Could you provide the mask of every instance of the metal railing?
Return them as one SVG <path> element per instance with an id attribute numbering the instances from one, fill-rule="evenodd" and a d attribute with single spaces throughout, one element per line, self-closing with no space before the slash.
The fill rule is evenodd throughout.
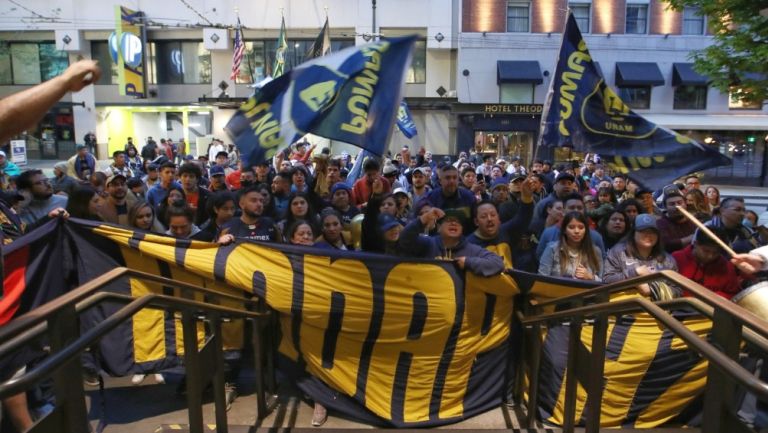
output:
<path id="1" fill-rule="evenodd" d="M 583 386 L 587 395 L 585 407 L 585 432 L 599 432 L 600 424 L 606 342 L 609 316 L 637 312 L 647 313 L 666 327 L 709 362 L 704 398 L 702 433 L 749 431 L 737 417 L 734 396 L 738 384 L 760 399 L 768 402 L 768 384 L 761 381 L 737 362 L 742 340 L 768 354 L 768 324 L 745 310 L 696 283 L 672 271 L 662 271 L 657 273 L 606 285 L 580 293 L 526 306 L 527 312 L 517 314 L 526 330 L 525 342 L 530 346 L 525 364 L 519 368 L 516 393 L 519 402 L 522 392 L 520 379 L 527 367 L 529 380 L 527 410 L 527 423 L 529 428 L 535 428 L 538 402 L 538 378 L 542 345 L 542 326 L 548 323 L 568 321 L 570 325 L 568 355 L 566 367 L 563 432 L 574 432 L 578 370 L 587 378 Z M 693 297 L 654 303 L 641 297 L 609 302 L 610 294 L 636 290 L 637 285 L 663 279 L 688 291 Z M 699 337 L 666 311 L 687 306 L 713 321 L 709 340 Z M 579 350 L 582 326 L 585 317 L 593 319 L 592 349 L 588 355 Z M 567 310 L 546 313 L 542 311 L 545 307 L 555 307 L 569 305 Z"/>
<path id="2" fill-rule="evenodd" d="M 5 359 L 21 348 L 43 337 L 50 347 L 50 354 L 34 367 L 17 377 L 0 384 L 0 398 L 5 398 L 19 393 L 47 378 L 52 377 L 56 404 L 54 410 L 36 422 L 29 432 L 89 432 L 82 378 L 83 374 L 80 355 L 105 335 L 143 309 L 150 308 L 180 312 L 183 332 L 189 426 L 191 432 L 200 433 L 204 431 L 202 410 L 203 394 L 207 384 L 212 381 L 217 432 L 228 432 L 224 383 L 224 365 L 221 326 L 224 319 L 246 319 L 254 323 L 253 341 L 256 370 L 257 420 L 266 416 L 267 408 L 265 389 L 274 373 L 270 357 L 265 356 L 267 349 L 263 343 L 264 321 L 270 314 L 260 301 L 229 295 L 194 285 L 124 268 L 117 268 L 15 319 L 0 329 L 0 359 Z M 131 278 L 180 289 L 181 297 L 151 294 L 136 298 L 127 295 L 99 291 L 122 278 Z M 78 315 L 92 307 L 103 303 L 116 303 L 124 305 L 92 328 L 80 333 Z M 203 319 L 207 324 L 206 340 L 198 350 L 197 323 Z M 218 305 L 224 300 L 240 304 L 242 308 Z M 195 294 L 202 295 L 205 302 L 194 300 Z"/>

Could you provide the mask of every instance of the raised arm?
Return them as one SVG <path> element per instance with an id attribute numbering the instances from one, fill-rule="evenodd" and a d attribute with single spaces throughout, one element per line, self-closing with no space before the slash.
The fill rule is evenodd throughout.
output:
<path id="1" fill-rule="evenodd" d="M 2 99 L 0 103 L 0 142 L 6 142 L 14 135 L 30 128 L 41 119 L 49 109 L 69 91 L 75 92 L 98 80 L 101 73 L 96 61 L 90 60 L 81 60 L 69 66 L 63 74 L 40 84 Z"/>

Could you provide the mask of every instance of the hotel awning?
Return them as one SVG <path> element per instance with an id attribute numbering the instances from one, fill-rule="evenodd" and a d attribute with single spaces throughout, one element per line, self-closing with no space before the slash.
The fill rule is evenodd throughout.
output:
<path id="1" fill-rule="evenodd" d="M 706 86 L 708 83 L 708 78 L 705 76 L 700 74 L 693 69 L 693 63 L 673 63 L 672 85 L 676 87 L 679 86 Z"/>
<path id="2" fill-rule="evenodd" d="M 543 76 L 538 61 L 497 61 L 497 84 L 508 83 L 528 83 L 543 84 Z"/>
<path id="3" fill-rule="evenodd" d="M 653 62 L 616 62 L 616 71 L 615 84 L 620 87 L 643 86 L 661 86 L 666 83 L 657 64 Z"/>

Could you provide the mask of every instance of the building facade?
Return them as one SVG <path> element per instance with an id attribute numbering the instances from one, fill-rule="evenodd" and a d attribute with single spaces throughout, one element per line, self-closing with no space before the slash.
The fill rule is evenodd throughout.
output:
<path id="1" fill-rule="evenodd" d="M 367 0 L 283 0 L 268 3 L 268 9 L 263 2 L 145 2 L 139 8 L 146 18 L 146 43 L 143 47 L 147 85 L 145 99 L 119 95 L 117 65 L 112 61 L 108 39 L 115 30 L 117 1 L 71 0 L 53 4 L 42 0 L 29 0 L 23 9 L 10 4 L 0 6 L 3 25 L 0 35 L 0 98 L 58 75 L 72 62 L 81 57 L 97 59 L 105 72 L 98 83 L 64 99 L 54 107 L 37 128 L 25 135 L 29 158 L 63 159 L 73 154 L 76 145 L 91 130 L 97 137 L 99 158 L 108 158 L 114 150 L 122 149 L 129 136 L 140 148 L 148 137 L 177 139 L 184 138 L 193 153 L 203 153 L 213 137 L 229 140 L 222 131 L 240 101 L 252 93 L 250 84 L 260 81 L 271 72 L 282 18 L 285 19 L 288 48 L 285 58 L 286 69 L 303 62 L 307 50 L 319 33 L 327 17 L 329 21 L 332 50 L 365 43 L 377 37 L 415 34 L 419 36 L 403 93 L 414 105 L 412 110 L 419 134 L 411 140 L 394 130 L 390 145 L 395 150 L 406 144 L 415 147 L 425 146 L 437 154 L 449 154 L 455 137 L 449 122 L 451 112 L 445 108 L 434 110 L 425 102 L 439 96 L 435 89 L 455 89 L 456 42 L 458 38 L 458 0 L 389 0 L 377 3 Z M 246 49 L 239 74 L 235 80 L 230 80 L 235 30 L 239 18 L 242 25 Z M 319 137 L 309 137 L 321 146 L 330 145 L 336 153 L 348 147 L 344 143 L 330 142 Z M 127 2 L 123 6 L 136 9 L 135 3 Z"/>
<path id="2" fill-rule="evenodd" d="M 461 29 L 458 45 L 458 110 L 454 110 L 458 151 L 477 146 L 486 152 L 497 152 L 530 160 L 536 150 L 542 108 L 552 79 L 568 8 L 572 10 L 586 41 L 589 50 L 606 80 L 630 107 L 653 122 L 694 138 L 707 145 L 714 146 L 734 160 L 733 166 L 714 169 L 706 173 L 709 182 L 761 185 L 766 177 L 766 141 L 768 137 L 768 110 L 763 105 L 745 106 L 706 84 L 707 80 L 691 68 L 690 52 L 712 44 L 712 37 L 707 34 L 707 18 L 689 7 L 681 12 L 669 10 L 666 3 L 654 0 L 462 0 Z M 536 157 L 562 161 L 584 157 L 565 148 L 541 151 Z"/>

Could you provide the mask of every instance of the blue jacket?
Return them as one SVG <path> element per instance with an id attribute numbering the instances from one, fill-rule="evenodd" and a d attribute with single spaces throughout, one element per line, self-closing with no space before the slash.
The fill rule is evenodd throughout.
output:
<path id="1" fill-rule="evenodd" d="M 477 245 L 471 244 L 463 237 L 454 248 L 446 248 L 443 244 L 440 236 L 422 236 L 425 228 L 418 217 L 406 226 L 400 236 L 399 243 L 406 254 L 418 257 L 438 259 L 453 259 L 459 257 L 465 257 L 465 269 L 477 275 L 487 277 L 496 275 L 504 271 L 504 263 L 501 257 Z"/>

